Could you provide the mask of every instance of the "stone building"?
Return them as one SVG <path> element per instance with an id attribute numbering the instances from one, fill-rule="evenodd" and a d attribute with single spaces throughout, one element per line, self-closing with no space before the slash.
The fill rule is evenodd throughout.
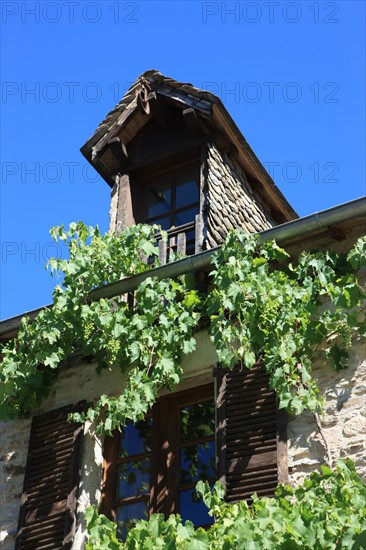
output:
<path id="1" fill-rule="evenodd" d="M 313 415 L 305 413 L 298 417 L 288 417 L 277 409 L 275 395 L 269 390 L 266 376 L 260 368 L 248 373 L 223 374 L 217 367 L 217 355 L 205 328 L 196 333 L 197 350 L 182 359 L 184 379 L 174 392 L 163 391 L 156 406 L 144 422 L 128 425 L 123 434 L 99 439 L 90 423 L 80 426 L 66 422 L 67 413 L 96 401 L 102 393 L 113 395 L 123 386 L 124 378 L 117 367 L 97 378 L 93 360 L 76 355 L 60 366 L 58 376 L 49 396 L 31 418 L 1 424 L 0 469 L 2 493 L 0 538 L 4 549 L 83 549 L 85 540 L 84 510 L 89 503 L 98 503 L 103 512 L 119 521 L 146 515 L 150 512 L 176 512 L 202 526 L 209 521 L 201 504 L 191 497 L 198 476 L 214 481 L 218 477 L 225 483 L 227 500 L 248 499 L 254 490 L 260 495 L 270 495 L 279 481 L 296 483 L 330 458 L 350 456 L 361 473 L 365 473 L 365 405 L 366 371 L 364 342 L 354 342 L 348 369 L 335 373 L 326 363 L 314 363 L 314 373 L 327 402 L 321 433 Z M 163 264 L 171 250 L 188 253 L 187 258 L 158 268 L 162 277 L 174 276 L 194 270 L 200 272 L 209 268 L 212 247 L 220 245 L 229 229 L 239 227 L 275 239 L 295 256 L 303 249 L 328 249 L 345 253 L 365 230 L 365 199 L 361 199 L 300 219 L 277 188 L 249 146 L 219 99 L 212 94 L 175 81 L 156 71 L 148 71 L 140 77 L 82 148 L 82 152 L 111 187 L 110 230 L 114 231 L 139 222 L 156 223 L 169 231 L 168 245 L 159 244 Z M 17 334 L 20 316 L 0 322 L 0 337 L 5 340 Z M 134 276 L 117 284 L 112 292 L 119 294 L 136 289 L 141 278 Z M 198 473 L 192 474 L 192 450 L 199 459 Z"/>

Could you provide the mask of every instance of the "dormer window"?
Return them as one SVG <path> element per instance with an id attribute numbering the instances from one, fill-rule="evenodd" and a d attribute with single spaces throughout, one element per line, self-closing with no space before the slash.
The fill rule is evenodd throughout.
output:
<path id="1" fill-rule="evenodd" d="M 196 217 L 200 211 L 199 163 L 195 161 L 173 167 L 163 171 L 154 171 L 153 176 L 149 173 L 143 176 L 139 175 L 137 179 L 137 200 L 138 206 L 136 214 L 137 221 L 150 224 L 160 225 L 163 230 L 167 230 L 170 237 L 176 240 L 177 235 L 184 233 L 186 242 L 185 249 L 185 254 L 195 254 L 195 237 Z"/>
<path id="2" fill-rule="evenodd" d="M 120 231 L 136 223 L 157 223 L 170 232 L 167 247 L 160 240 L 159 255 L 162 263 L 175 257 L 171 252 L 181 255 L 198 253 L 221 244 L 231 229 L 241 228 L 251 233 L 262 231 L 280 223 L 292 220 L 296 215 L 255 155 L 218 97 L 206 91 L 200 90 L 190 84 L 177 82 L 152 69 L 141 75 L 118 104 L 108 115 L 82 149 L 83 154 L 113 189 L 110 213 L 110 231 Z"/>
<path id="3" fill-rule="evenodd" d="M 164 229 L 181 226 L 193 221 L 196 215 L 199 211 L 199 187 L 197 179 L 194 174 L 178 177 L 169 177 L 163 182 L 159 183 L 159 180 L 149 185 L 147 196 L 147 206 L 146 219 L 147 223 L 151 224 L 155 223 L 160 225 Z"/>

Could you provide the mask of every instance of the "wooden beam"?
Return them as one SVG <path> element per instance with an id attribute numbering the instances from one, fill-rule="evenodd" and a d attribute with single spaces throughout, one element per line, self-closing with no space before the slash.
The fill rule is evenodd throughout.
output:
<path id="1" fill-rule="evenodd" d="M 123 171 L 127 173 L 137 168 L 140 168 L 149 164 L 160 161 L 169 157 L 173 157 L 173 156 L 198 147 L 203 143 L 212 140 L 211 135 L 206 137 L 194 137 L 181 143 L 175 144 L 171 147 L 165 149 L 150 155 L 143 157 L 136 158 L 127 163 L 123 167 Z"/>
<path id="2" fill-rule="evenodd" d="M 205 136 L 208 132 L 200 119 L 197 114 L 194 108 L 189 108 L 184 110 L 183 111 L 183 118 L 187 126 L 194 135 L 198 136 Z"/>
<path id="3" fill-rule="evenodd" d="M 124 164 L 128 159 L 128 155 L 126 147 L 119 137 L 115 137 L 108 141 L 108 146 L 110 150 L 113 155 L 117 160 L 119 163 Z"/>
<path id="4" fill-rule="evenodd" d="M 170 116 L 169 110 L 164 100 L 158 98 L 156 92 L 149 92 L 148 99 L 150 107 L 150 112 L 157 121 L 161 126 L 166 126 Z"/>

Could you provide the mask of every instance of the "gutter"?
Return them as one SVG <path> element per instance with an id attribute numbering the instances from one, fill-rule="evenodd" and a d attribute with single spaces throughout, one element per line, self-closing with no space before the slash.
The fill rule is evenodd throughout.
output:
<path id="1" fill-rule="evenodd" d="M 259 233 L 261 240 L 265 241 L 275 239 L 278 244 L 282 243 L 311 234 L 317 231 L 326 229 L 354 218 L 364 218 L 366 228 L 366 196 L 323 211 L 279 225 Z M 156 277 L 160 279 L 180 276 L 192 271 L 196 271 L 209 267 L 212 262 L 212 255 L 222 247 L 218 246 L 211 249 L 139 274 L 131 276 L 91 291 L 88 296 L 88 302 L 96 301 L 102 298 L 109 298 L 135 290 L 141 283 L 149 277 Z"/>
<path id="2" fill-rule="evenodd" d="M 275 239 L 278 244 L 284 244 L 292 240 L 306 237 L 321 230 L 327 230 L 342 223 L 359 218 L 366 226 L 366 196 L 354 200 L 280 225 L 258 233 L 263 241 Z M 90 292 L 88 296 L 88 301 L 93 302 L 102 298 L 106 299 L 133 291 L 145 280 L 149 277 L 155 277 L 161 279 L 180 276 L 190 272 L 206 268 L 212 264 L 212 255 L 219 250 L 220 245 L 211 249 L 165 265 L 152 269 L 140 274 L 134 275 L 96 289 Z M 0 322 L 0 336 L 18 328 L 21 319 L 26 313 Z M 31 318 L 35 317 L 43 307 L 28 313 Z M 48 304 L 47 309 L 53 306 Z"/>

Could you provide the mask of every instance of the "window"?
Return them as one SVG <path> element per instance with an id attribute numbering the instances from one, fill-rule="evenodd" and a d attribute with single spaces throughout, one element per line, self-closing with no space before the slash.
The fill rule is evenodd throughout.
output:
<path id="1" fill-rule="evenodd" d="M 197 525 L 207 525 L 212 522 L 205 506 L 196 493 L 195 486 L 200 479 L 213 483 L 216 479 L 215 468 L 215 413 L 213 384 L 196 389 L 172 394 L 161 399 L 143 421 L 128 424 L 121 433 L 105 439 L 105 469 L 103 499 L 101 507 L 102 511 L 118 523 L 120 537 L 124 538 L 128 530 L 137 518 L 147 519 L 152 512 L 161 512 L 167 516 L 171 513 L 180 513 L 183 520 L 190 519 Z"/>
<path id="2" fill-rule="evenodd" d="M 254 491 L 260 496 L 272 496 L 279 481 L 287 481 L 286 413 L 278 410 L 275 392 L 269 388 L 268 376 L 262 365 L 256 365 L 250 371 L 237 366 L 231 372 L 217 367 L 215 396 L 212 384 L 177 393 L 170 394 L 159 401 L 144 421 L 128 425 L 122 433 L 106 439 L 105 448 L 105 466 L 101 512 L 116 520 L 120 526 L 120 534 L 122 538 L 135 518 L 147 518 L 151 513 L 158 512 L 167 516 L 171 513 L 179 513 L 183 520 L 191 519 L 196 526 L 205 526 L 212 522 L 202 501 L 197 498 L 194 487 L 199 479 L 206 480 L 212 485 L 217 478 L 225 485 L 227 501 L 232 503 L 245 498 L 249 503 Z"/>
<path id="3" fill-rule="evenodd" d="M 138 176 L 139 185 L 140 203 L 138 221 L 146 223 L 160 225 L 165 231 L 174 228 L 181 228 L 186 237 L 186 254 L 193 254 L 195 250 L 195 221 L 200 209 L 199 168 L 198 162 L 194 161 L 181 166 L 177 166 L 153 176 Z M 175 237 L 177 232 L 173 232 Z M 174 248 L 175 244 L 170 247 Z"/>

